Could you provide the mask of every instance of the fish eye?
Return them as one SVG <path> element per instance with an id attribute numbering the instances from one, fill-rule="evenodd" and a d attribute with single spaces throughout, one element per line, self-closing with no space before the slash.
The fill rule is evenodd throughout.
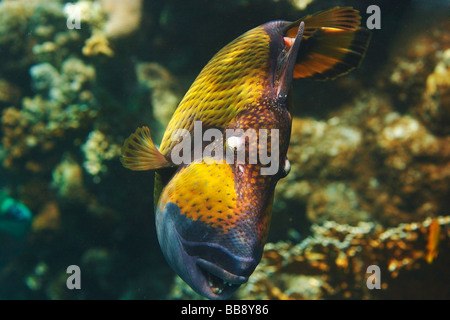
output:
<path id="1" fill-rule="evenodd" d="M 291 169 L 291 165 L 289 160 L 286 158 L 284 166 L 282 170 L 281 171 L 282 178 L 286 177 L 289 173 Z"/>

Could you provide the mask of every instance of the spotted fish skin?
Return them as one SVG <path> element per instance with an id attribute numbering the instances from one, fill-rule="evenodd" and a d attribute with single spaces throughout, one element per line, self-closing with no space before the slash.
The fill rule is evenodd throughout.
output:
<path id="1" fill-rule="evenodd" d="M 290 166 L 286 156 L 291 134 L 290 98 L 289 94 L 293 78 L 327 79 L 342 75 L 357 67 L 363 57 L 371 35 L 365 30 L 359 28 L 360 17 L 357 11 L 351 8 L 334 8 L 329 10 L 305 17 L 295 22 L 279 21 L 270 22 L 246 32 L 219 51 L 200 73 L 180 103 L 168 125 L 158 151 L 151 140 L 149 128 L 140 128 L 124 143 L 122 162 L 124 166 L 133 170 L 155 169 L 155 214 L 158 240 L 165 258 L 178 275 L 198 293 L 210 299 L 227 299 L 241 285 L 246 282 L 260 261 L 269 230 L 274 193 L 277 182 L 288 174 Z M 172 160 L 172 152 L 182 138 L 178 129 L 182 129 L 194 135 L 196 120 L 202 124 L 202 135 L 208 129 L 218 129 L 222 134 L 222 140 L 213 143 L 222 145 L 223 155 L 220 160 L 192 155 L 189 163 L 177 165 Z M 229 129 L 255 132 L 255 139 L 236 137 L 246 148 L 245 162 L 226 161 L 225 151 L 231 142 L 226 133 Z M 271 174 L 262 174 L 263 170 L 272 165 L 260 159 L 261 150 L 276 156 L 276 170 Z M 251 162 L 253 153 L 257 153 L 256 162 Z"/>

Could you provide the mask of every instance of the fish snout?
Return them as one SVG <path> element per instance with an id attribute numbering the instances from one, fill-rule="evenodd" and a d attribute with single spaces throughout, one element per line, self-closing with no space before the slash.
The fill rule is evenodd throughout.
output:
<path id="1" fill-rule="evenodd" d="M 205 235 L 214 233 L 206 226 L 202 226 L 195 222 L 188 222 L 180 212 L 180 208 L 175 203 L 167 203 L 163 210 L 157 209 L 156 220 L 158 239 L 164 255 L 166 259 L 175 272 L 199 294 L 210 299 L 228 299 L 244 282 L 245 284 L 259 262 L 262 254 L 262 249 L 251 256 L 241 256 L 233 252 L 227 247 L 228 239 L 222 241 L 213 238 L 209 239 Z"/>

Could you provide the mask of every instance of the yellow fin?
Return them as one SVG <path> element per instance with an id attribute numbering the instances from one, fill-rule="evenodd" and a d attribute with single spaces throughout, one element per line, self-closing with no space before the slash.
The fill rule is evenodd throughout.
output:
<path id="1" fill-rule="evenodd" d="M 359 29 L 361 18 L 358 10 L 356 10 L 351 7 L 336 7 L 331 9 L 323 11 L 310 15 L 308 15 L 296 21 L 292 27 L 287 31 L 286 35 L 291 38 L 296 36 L 298 27 L 298 26 L 302 20 L 305 24 L 305 29 L 303 34 L 303 38 L 306 39 L 310 37 L 316 30 L 323 27 L 344 30 L 355 30 Z"/>
<path id="2" fill-rule="evenodd" d="M 123 145 L 121 161 L 124 167 L 137 171 L 154 170 L 172 166 L 173 164 L 167 160 L 165 156 L 156 148 L 151 138 L 149 127 L 143 127 L 137 129 L 134 133 L 129 136 Z"/>
<path id="3" fill-rule="evenodd" d="M 371 34 L 368 30 L 359 27 L 361 19 L 358 11 L 350 7 L 342 8 L 339 7 L 307 16 L 297 21 L 290 26 L 286 33 L 287 37 L 292 37 L 301 21 L 305 21 L 305 29 L 302 43 L 300 47 L 294 71 L 294 78 L 304 78 L 320 80 L 332 79 L 345 74 L 358 67 L 363 58 L 370 40 Z"/>

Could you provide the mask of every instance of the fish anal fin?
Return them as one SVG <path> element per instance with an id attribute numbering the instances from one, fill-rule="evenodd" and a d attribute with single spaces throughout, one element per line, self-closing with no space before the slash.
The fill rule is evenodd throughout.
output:
<path id="1" fill-rule="evenodd" d="M 150 131 L 148 127 L 139 128 L 127 138 L 122 148 L 122 156 L 120 160 L 124 167 L 136 171 L 154 170 L 172 166 L 174 165 L 157 149 L 151 138 Z"/>

